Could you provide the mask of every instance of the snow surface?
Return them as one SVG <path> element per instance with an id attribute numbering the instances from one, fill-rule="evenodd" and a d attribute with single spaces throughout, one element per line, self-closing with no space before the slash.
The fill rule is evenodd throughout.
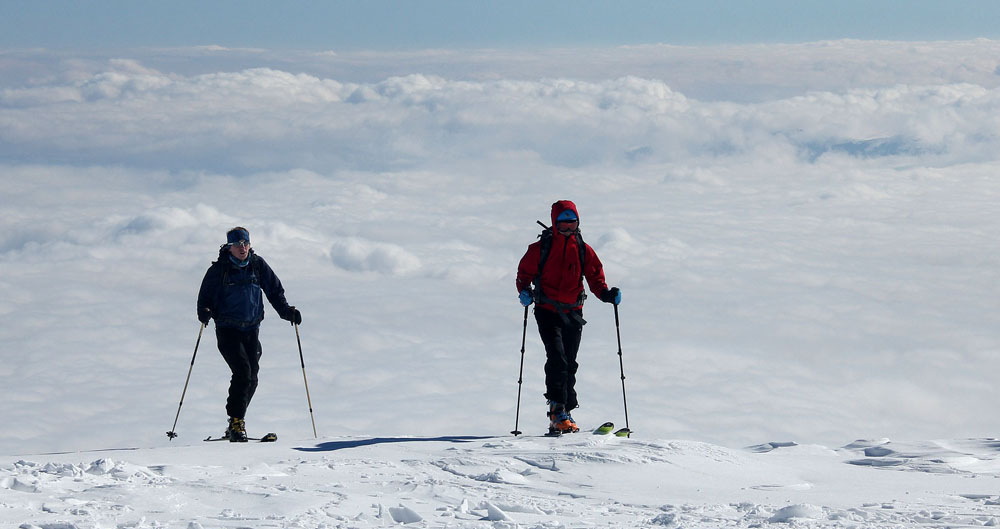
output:
<path id="1" fill-rule="evenodd" d="M 876 527 L 994 525 L 997 514 L 997 465 L 998 279 L 1000 109 L 999 42 L 983 41 L 932 43 L 843 42 L 706 48 L 651 47 L 581 50 L 329 54 L 216 48 L 98 52 L 4 50 L 0 56 L 0 420 L 0 525 L 36 527 L 364 527 L 400 523 L 431 527 L 752 526 Z M 602 256 L 609 283 L 622 288 L 621 337 L 632 439 L 579 435 L 545 440 L 541 345 L 529 321 L 520 414 L 515 418 L 523 311 L 512 283 L 516 264 L 557 198 L 577 201 L 584 236 Z M 318 437 L 313 436 L 294 331 L 269 310 L 262 326 L 262 382 L 246 419 L 251 434 L 279 433 L 275 445 L 201 443 L 222 432 L 228 371 L 208 330 L 197 353 L 173 442 L 168 439 L 198 335 L 194 304 L 198 286 L 228 227 L 243 224 L 303 314 L 302 343 Z M 588 300 L 575 418 L 586 428 L 625 421 L 616 329 L 611 306 Z M 509 436 L 515 424 L 530 437 Z"/>
<path id="2" fill-rule="evenodd" d="M 785 443 L 779 448 L 736 450 L 694 441 L 655 441 L 582 433 L 559 437 L 334 437 L 315 442 L 280 440 L 272 444 L 201 443 L 154 449 L 142 448 L 29 456 L 0 464 L 0 517 L 23 528 L 120 527 L 391 527 L 396 526 L 474 528 L 555 527 L 967 527 L 996 526 L 1000 517 L 1000 440 L 970 439 L 955 447 L 940 441 L 903 447 L 885 440 L 861 441 L 837 450 Z M 888 455 L 865 455 L 874 447 L 884 448 Z"/>

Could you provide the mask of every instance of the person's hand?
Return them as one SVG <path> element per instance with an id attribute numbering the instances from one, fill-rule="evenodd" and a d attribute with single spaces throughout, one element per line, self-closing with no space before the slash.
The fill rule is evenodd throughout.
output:
<path id="1" fill-rule="evenodd" d="M 603 302 L 608 303 L 612 303 L 615 305 L 620 305 L 622 296 L 620 289 L 616 287 L 613 287 L 609 289 L 604 291 L 599 297 Z"/>
<path id="2" fill-rule="evenodd" d="M 198 310 L 198 318 L 200 322 L 204 325 L 208 325 L 211 318 L 211 312 L 209 308 L 205 307 Z"/>
<path id="3" fill-rule="evenodd" d="M 533 301 L 533 297 L 531 291 L 527 289 L 520 291 L 519 300 L 521 304 L 525 307 L 529 306 Z"/>
<path id="4" fill-rule="evenodd" d="M 302 322 L 302 317 L 300 311 L 293 306 L 290 308 L 288 321 L 295 325 L 300 325 Z"/>

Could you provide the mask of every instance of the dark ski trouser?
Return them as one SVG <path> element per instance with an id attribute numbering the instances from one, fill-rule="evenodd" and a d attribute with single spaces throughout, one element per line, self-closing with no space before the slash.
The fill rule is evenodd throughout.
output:
<path id="1" fill-rule="evenodd" d="M 259 359 L 262 353 L 258 338 L 259 328 L 244 330 L 232 328 L 216 328 L 218 347 L 222 355 L 232 372 L 226 408 L 227 413 L 230 417 L 245 418 L 246 411 L 258 385 Z"/>
<path id="2" fill-rule="evenodd" d="M 545 396 L 548 400 L 564 404 L 568 411 L 579 406 L 575 389 L 576 375 L 578 367 L 577 355 L 582 335 L 582 326 L 573 318 L 564 318 L 554 311 L 540 308 L 536 308 L 534 312 L 540 336 L 546 350 L 545 377 L 546 391 Z M 582 310 L 575 311 L 582 316 Z"/>

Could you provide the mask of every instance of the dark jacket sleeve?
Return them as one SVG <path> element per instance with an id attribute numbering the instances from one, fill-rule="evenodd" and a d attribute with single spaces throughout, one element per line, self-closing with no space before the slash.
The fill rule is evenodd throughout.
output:
<path id="1" fill-rule="evenodd" d="M 215 305 L 217 297 L 218 291 L 221 287 L 221 278 L 218 266 L 213 263 L 206 272 L 200 287 L 196 308 L 196 317 L 203 308 L 208 308 L 214 314 L 218 311 Z"/>
<path id="2" fill-rule="evenodd" d="M 279 279 L 263 258 L 256 256 L 259 261 L 260 285 L 268 300 L 281 319 L 291 320 L 292 316 L 292 310 L 285 297 L 284 290 L 282 285 Z"/>

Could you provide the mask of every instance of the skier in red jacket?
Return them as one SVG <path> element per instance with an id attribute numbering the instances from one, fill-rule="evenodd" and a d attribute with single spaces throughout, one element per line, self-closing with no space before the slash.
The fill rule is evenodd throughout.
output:
<path id="1" fill-rule="evenodd" d="M 577 356 L 584 323 L 582 308 L 586 296 L 582 282 L 585 277 L 591 292 L 607 303 L 620 304 L 621 294 L 617 287 L 607 288 L 602 264 L 593 248 L 584 242 L 579 232 L 579 213 L 574 203 L 568 200 L 560 200 L 553 204 L 551 210 L 552 228 L 544 230 L 539 241 L 530 245 L 518 265 L 516 284 L 522 306 L 536 302 L 535 316 L 541 338 L 546 350 L 545 377 L 550 433 L 576 432 L 580 430 L 569 412 L 578 406 L 575 384 L 578 367 Z"/>

